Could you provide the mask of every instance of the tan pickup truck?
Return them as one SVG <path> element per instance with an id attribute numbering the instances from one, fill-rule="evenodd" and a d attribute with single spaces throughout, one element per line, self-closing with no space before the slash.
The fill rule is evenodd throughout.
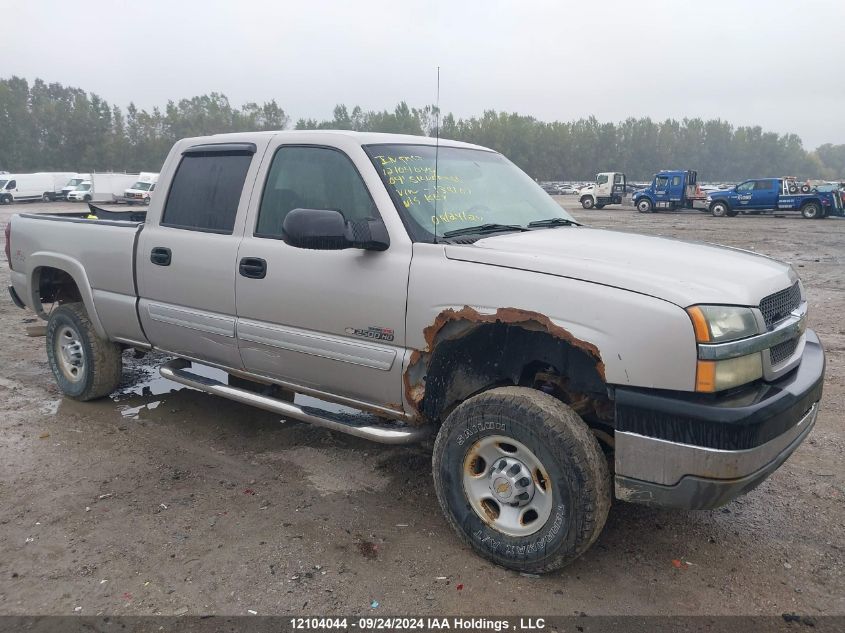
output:
<path id="1" fill-rule="evenodd" d="M 812 429 L 820 402 L 825 360 L 818 338 L 806 326 L 807 301 L 797 274 L 787 264 L 740 250 L 589 228 L 580 225 L 504 156 L 483 147 L 419 137 L 332 131 L 289 131 L 186 138 L 172 147 L 148 211 L 121 220 L 93 209 L 95 215 L 15 215 L 6 230 L 14 301 L 47 320 L 47 357 L 59 386 L 66 396 L 85 401 L 110 394 L 120 380 L 123 349 L 159 349 L 177 358 L 160 368 L 173 381 L 335 430 L 391 444 L 433 439 L 433 484 L 447 519 L 461 538 L 483 556 L 499 564 L 531 573 L 557 569 L 585 551 L 601 532 L 613 496 L 625 501 L 683 508 L 714 508 L 755 487 L 786 460 Z M 359 416 L 294 403 L 293 393 L 360 410 Z M 231 378 L 227 383 L 200 376 L 193 363 L 224 369 Z"/>

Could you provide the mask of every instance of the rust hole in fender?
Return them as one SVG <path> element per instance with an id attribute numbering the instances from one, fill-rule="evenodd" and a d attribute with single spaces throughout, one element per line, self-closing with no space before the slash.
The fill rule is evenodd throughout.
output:
<path id="1" fill-rule="evenodd" d="M 515 366 L 502 368 L 501 359 L 491 358 L 501 345 L 510 344 L 514 350 L 519 349 L 515 334 L 523 336 L 539 349 L 551 339 L 579 363 L 577 374 L 587 376 L 580 384 L 572 384 L 564 376 L 547 374 L 538 368 L 536 380 L 532 375 L 532 385 L 561 397 L 580 414 L 591 414 L 600 419 L 612 417 L 612 404 L 600 395 L 604 391 L 605 367 L 598 349 L 594 344 L 581 340 L 543 314 L 515 308 L 499 308 L 493 313 L 481 313 L 468 305 L 458 310 L 450 308 L 442 311 L 423 333 L 426 346 L 424 350 L 414 350 L 410 356 L 408 366 L 403 375 L 404 398 L 421 421 L 436 419 L 464 397 L 501 380 L 501 384 L 520 384 L 512 374 Z M 487 362 L 475 367 L 458 366 L 463 360 L 487 354 Z M 478 333 L 484 326 L 498 332 L 496 340 L 486 340 Z M 494 374 L 500 370 L 512 373 L 501 377 Z M 451 355 L 445 351 L 437 357 L 440 349 L 450 350 Z M 463 348 L 461 341 L 468 341 Z"/>

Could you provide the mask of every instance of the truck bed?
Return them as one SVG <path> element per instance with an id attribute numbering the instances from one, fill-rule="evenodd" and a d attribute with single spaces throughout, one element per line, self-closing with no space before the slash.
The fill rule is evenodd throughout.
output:
<path id="1" fill-rule="evenodd" d="M 108 212 L 92 205 L 88 213 L 50 214 L 21 214 L 11 219 L 12 282 L 17 294 L 25 304 L 42 315 L 50 309 L 49 303 L 43 304 L 38 280 L 53 267 L 69 272 L 73 278 L 95 326 L 104 336 L 117 341 L 146 343 L 136 312 L 137 290 L 134 258 L 138 235 L 142 229 L 143 213 L 129 219 L 135 213 Z M 108 214 L 109 218 L 124 216 L 128 219 L 108 219 L 100 217 Z M 89 218 L 91 210 L 96 212 L 97 219 Z"/>

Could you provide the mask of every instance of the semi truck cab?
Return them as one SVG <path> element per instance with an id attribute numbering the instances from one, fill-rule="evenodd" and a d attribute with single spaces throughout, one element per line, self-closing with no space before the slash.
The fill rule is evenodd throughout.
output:
<path id="1" fill-rule="evenodd" d="M 697 184 L 697 172 L 693 170 L 662 170 L 655 175 L 650 186 L 634 192 L 633 199 L 634 205 L 640 213 L 649 213 L 659 210 L 673 210 L 677 208 L 693 208 L 694 200 L 703 199 Z"/>

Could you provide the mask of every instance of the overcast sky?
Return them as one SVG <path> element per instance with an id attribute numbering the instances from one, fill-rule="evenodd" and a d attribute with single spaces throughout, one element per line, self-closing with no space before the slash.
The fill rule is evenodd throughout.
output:
<path id="1" fill-rule="evenodd" d="M 224 92 L 235 105 L 274 98 L 294 120 L 299 117 L 330 118 L 334 104 L 360 105 L 366 109 L 391 109 L 400 99 L 418 107 L 435 101 L 436 67 L 441 66 L 441 108 L 461 116 L 479 114 L 485 109 L 515 111 L 545 120 L 567 120 L 594 115 L 600 120 L 619 121 L 629 116 L 722 118 L 738 125 L 760 125 L 771 131 L 799 133 L 808 149 L 825 142 L 845 143 L 845 0 L 665 0 L 519 1 L 497 0 L 410 1 L 118 0 L 0 0 L 4 24 L 0 41 L 0 75 L 59 82 L 95 92 L 113 104 L 125 106 L 131 101 L 144 108 L 212 91 Z"/>

